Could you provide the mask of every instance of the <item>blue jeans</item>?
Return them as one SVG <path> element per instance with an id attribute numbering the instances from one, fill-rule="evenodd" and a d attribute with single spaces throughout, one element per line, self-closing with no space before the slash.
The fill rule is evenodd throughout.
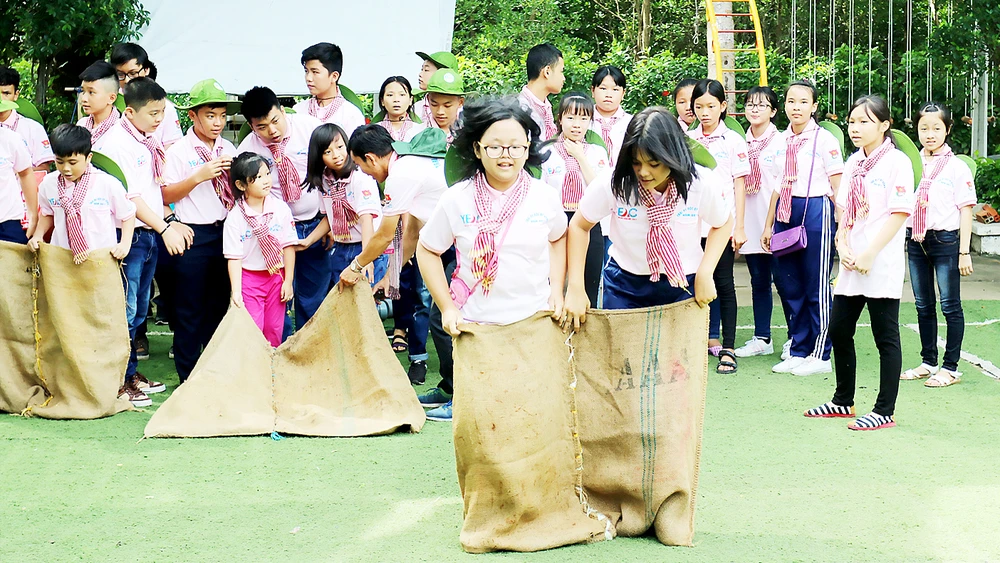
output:
<path id="1" fill-rule="evenodd" d="M 910 239 L 911 232 L 908 228 L 906 244 L 912 290 L 914 294 L 921 342 L 921 357 L 924 364 L 938 366 L 938 331 L 934 283 L 936 278 L 942 313 L 945 318 L 947 329 L 946 346 L 942 368 L 952 371 L 957 370 L 964 333 L 964 313 L 960 297 L 959 250 L 959 230 L 951 231 L 928 230 L 922 244 Z"/>
<path id="2" fill-rule="evenodd" d="M 148 312 L 150 292 L 158 256 L 157 235 L 151 230 L 137 227 L 134 232 L 130 250 L 122 263 L 122 274 L 126 300 L 126 315 L 131 343 L 131 349 L 126 371 L 126 381 L 135 375 L 137 367 L 135 340 L 136 331 L 140 324 L 144 323 Z M 121 235 L 119 230 L 119 240 Z"/>
<path id="3" fill-rule="evenodd" d="M 755 325 L 754 336 L 762 338 L 771 338 L 770 322 L 773 305 L 772 286 L 772 277 L 773 257 L 769 254 L 762 253 L 745 255 L 746 264 L 751 278 L 752 304 Z"/>
<path id="4" fill-rule="evenodd" d="M 330 291 L 339 281 L 339 274 L 349 267 L 352 261 L 361 254 L 363 247 L 362 243 L 358 242 L 352 243 L 338 243 L 334 244 L 329 257 L 331 268 L 331 279 L 329 287 Z M 387 256 L 383 254 L 373 261 L 373 280 L 371 283 L 373 286 L 383 278 L 386 272 L 387 266 Z"/>
<path id="5" fill-rule="evenodd" d="M 694 273 L 687 276 L 688 288 L 676 288 L 670 285 L 665 276 L 661 276 L 659 282 L 652 282 L 649 275 L 638 275 L 625 271 L 619 267 L 616 261 L 612 257 L 605 268 L 603 276 L 604 286 L 604 309 L 631 309 L 665 305 L 678 302 L 693 297 Z"/>
<path id="6" fill-rule="evenodd" d="M 321 240 L 308 248 L 296 253 L 293 283 L 293 298 L 287 305 L 283 338 L 287 339 L 294 331 L 303 327 L 315 313 L 328 293 L 332 274 L 330 257 Z M 296 221 L 295 226 L 299 239 L 305 239 L 319 223 L 322 218 L 318 215 L 312 219 L 301 221 Z"/>

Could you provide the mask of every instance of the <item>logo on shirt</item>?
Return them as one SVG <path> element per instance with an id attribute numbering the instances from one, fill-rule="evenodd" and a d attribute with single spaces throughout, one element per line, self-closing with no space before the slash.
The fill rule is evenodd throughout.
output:
<path id="1" fill-rule="evenodd" d="M 885 190 L 887 187 L 885 181 L 879 178 L 877 178 L 871 181 L 872 188 L 873 187 L 880 190 Z"/>
<path id="2" fill-rule="evenodd" d="M 435 168 L 440 168 L 442 165 L 442 160 L 437 158 L 434 158 L 430 160 Z"/>
<path id="3" fill-rule="evenodd" d="M 694 206 L 689 206 L 677 212 L 677 218 L 693 218 L 697 217 L 698 213 L 698 208 Z"/>
<path id="4" fill-rule="evenodd" d="M 460 219 L 464 225 L 468 225 L 473 224 L 479 221 L 480 217 L 478 214 L 460 214 Z"/>
<path id="5" fill-rule="evenodd" d="M 109 207 L 111 202 L 107 199 L 102 197 L 97 197 L 92 199 L 87 203 L 91 206 L 98 207 Z"/>
<path id="6" fill-rule="evenodd" d="M 539 224 L 543 224 L 547 222 L 549 218 L 545 214 L 541 213 L 533 213 L 526 218 L 526 223 Z"/>
<path id="7" fill-rule="evenodd" d="M 895 187 L 897 194 L 898 195 L 902 196 L 906 194 L 906 188 L 903 186 L 899 185 Z"/>
<path id="8" fill-rule="evenodd" d="M 391 196 L 388 192 L 384 196 L 384 202 L 387 206 L 388 205 L 392 202 Z"/>
<path id="9" fill-rule="evenodd" d="M 204 163 L 203 162 L 199 157 L 199 159 L 189 160 L 189 167 L 194 168 L 199 166 Z"/>
<path id="10" fill-rule="evenodd" d="M 832 156 L 830 157 L 838 157 L 839 155 L 839 150 L 835 149 L 833 150 L 832 150 L 828 153 Z"/>
<path id="11" fill-rule="evenodd" d="M 48 148 L 50 145 L 49 140 L 45 139 L 43 139 L 42 142 L 42 146 Z"/>
<path id="12" fill-rule="evenodd" d="M 620 219 L 630 221 L 637 219 L 638 215 L 638 207 L 627 207 L 619 206 L 616 210 L 616 216 Z"/>
<path id="13" fill-rule="evenodd" d="M 744 153 L 740 153 L 736 156 L 741 160 L 745 160 L 746 158 L 746 154 Z"/>
<path id="14" fill-rule="evenodd" d="M 366 198 L 370 198 L 371 196 L 371 191 L 369 190 L 363 190 L 362 193 L 363 197 Z"/>
<path id="15" fill-rule="evenodd" d="M 145 154 L 141 154 L 137 159 L 136 162 L 136 166 L 139 167 L 143 166 L 147 161 L 147 157 Z"/>
<path id="16" fill-rule="evenodd" d="M 967 187 L 971 189 L 972 187 L 973 189 L 974 185 L 972 181 L 967 181 Z"/>
<path id="17" fill-rule="evenodd" d="M 4 156 L 0 156 L 0 167 L 5 167 L 11 165 L 12 165 L 13 160 Z"/>

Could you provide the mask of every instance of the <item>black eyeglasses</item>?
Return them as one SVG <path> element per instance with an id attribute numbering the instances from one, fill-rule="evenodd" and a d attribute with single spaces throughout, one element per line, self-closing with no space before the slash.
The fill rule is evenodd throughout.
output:
<path id="1" fill-rule="evenodd" d="M 772 107 L 768 104 L 749 103 L 745 105 L 745 109 L 750 110 L 764 110 L 769 109 Z"/>
<path id="2" fill-rule="evenodd" d="M 501 158 L 505 151 L 509 157 L 513 159 L 516 159 L 524 157 L 530 147 L 526 145 L 513 145 L 509 146 L 493 145 L 483 145 L 480 143 L 480 148 L 483 149 L 487 157 L 494 159 Z"/>

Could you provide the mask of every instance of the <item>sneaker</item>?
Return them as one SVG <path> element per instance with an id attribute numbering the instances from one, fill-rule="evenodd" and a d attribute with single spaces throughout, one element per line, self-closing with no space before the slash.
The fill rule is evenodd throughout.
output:
<path id="1" fill-rule="evenodd" d="M 832 401 L 808 410 L 804 412 L 804 417 L 817 418 L 853 418 L 855 415 L 855 410 L 853 406 L 849 406 L 836 405 Z"/>
<path id="2" fill-rule="evenodd" d="M 452 396 L 451 394 L 446 393 L 438 387 L 436 387 L 428 392 L 418 396 L 418 400 L 423 407 L 428 408 L 436 408 L 451 402 Z"/>
<path id="3" fill-rule="evenodd" d="M 443 405 L 426 412 L 426 418 L 431 421 L 450 422 L 452 421 L 452 408 L 453 404 L 451 400 Z"/>
<path id="4" fill-rule="evenodd" d="M 828 373 L 832 372 L 832 365 L 830 360 L 823 360 L 813 357 L 809 357 L 791 370 L 791 374 L 798 376 L 806 376 L 824 373 Z"/>
<path id="5" fill-rule="evenodd" d="M 782 348 L 782 352 L 780 358 L 782 360 L 788 360 L 791 356 L 791 351 L 792 341 L 788 340 L 783 344 Z"/>
<path id="6" fill-rule="evenodd" d="M 168 358 L 170 359 L 174 359 L 175 357 L 174 352 L 174 348 L 172 345 L 169 349 L 168 354 Z"/>
<path id="7" fill-rule="evenodd" d="M 755 336 L 750 340 L 746 341 L 745 345 L 734 350 L 736 357 L 747 357 L 773 354 L 774 350 L 773 341 L 766 341 L 763 339 Z"/>
<path id="8" fill-rule="evenodd" d="M 853 423 L 848 425 L 848 429 L 862 431 L 875 430 L 894 427 L 896 426 L 892 416 L 883 416 L 872 412 L 856 419 Z"/>
<path id="9" fill-rule="evenodd" d="M 149 347 L 148 338 L 142 337 L 137 339 L 135 344 L 136 350 L 136 356 L 137 360 L 148 360 L 150 356 L 149 355 Z"/>
<path id="10" fill-rule="evenodd" d="M 135 386 L 134 381 L 132 382 L 128 382 L 120 388 L 118 398 L 129 400 L 134 407 L 138 408 L 150 406 L 152 403 L 151 399 Z"/>
<path id="11" fill-rule="evenodd" d="M 162 383 L 149 380 L 141 374 L 137 372 L 133 377 L 133 381 L 137 389 L 148 395 L 149 394 L 159 393 L 165 391 L 167 387 Z"/>
<path id="12" fill-rule="evenodd" d="M 421 360 L 411 361 L 407 374 L 411 385 L 423 385 L 425 381 L 427 369 L 426 362 Z"/>
<path id="13" fill-rule="evenodd" d="M 801 364 L 806 361 L 806 358 L 795 357 L 793 356 L 772 367 L 772 372 L 777 373 L 792 373 L 792 370 L 796 368 Z"/>

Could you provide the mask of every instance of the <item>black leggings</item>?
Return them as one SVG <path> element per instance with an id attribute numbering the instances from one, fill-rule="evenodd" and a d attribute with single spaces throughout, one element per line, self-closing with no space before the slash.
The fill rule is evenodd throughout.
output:
<path id="1" fill-rule="evenodd" d="M 718 296 L 717 300 L 710 305 L 710 320 L 709 339 L 718 338 L 720 334 L 719 326 L 721 321 L 721 341 L 724 349 L 733 349 L 735 345 L 737 314 L 737 302 L 734 275 L 735 252 L 728 242 L 713 273 L 713 278 Z M 702 238 L 702 248 L 704 249 L 708 238 Z"/>
<path id="2" fill-rule="evenodd" d="M 605 254 L 604 239 L 599 225 L 595 225 L 590 231 L 590 238 L 586 257 L 584 275 L 584 285 L 591 307 L 597 308 L 600 287 L 605 263 Z M 566 211 L 567 217 L 571 221 L 575 212 Z"/>
<path id="3" fill-rule="evenodd" d="M 893 416 L 898 390 L 902 362 L 898 318 L 900 300 L 896 299 L 836 295 L 833 300 L 829 331 L 833 349 L 833 358 L 835 363 L 837 386 L 832 403 L 843 406 L 853 406 L 856 383 L 857 361 L 854 340 L 857 323 L 866 304 L 871 320 L 871 329 L 879 353 L 880 367 L 879 391 L 873 411 L 881 416 Z"/>

